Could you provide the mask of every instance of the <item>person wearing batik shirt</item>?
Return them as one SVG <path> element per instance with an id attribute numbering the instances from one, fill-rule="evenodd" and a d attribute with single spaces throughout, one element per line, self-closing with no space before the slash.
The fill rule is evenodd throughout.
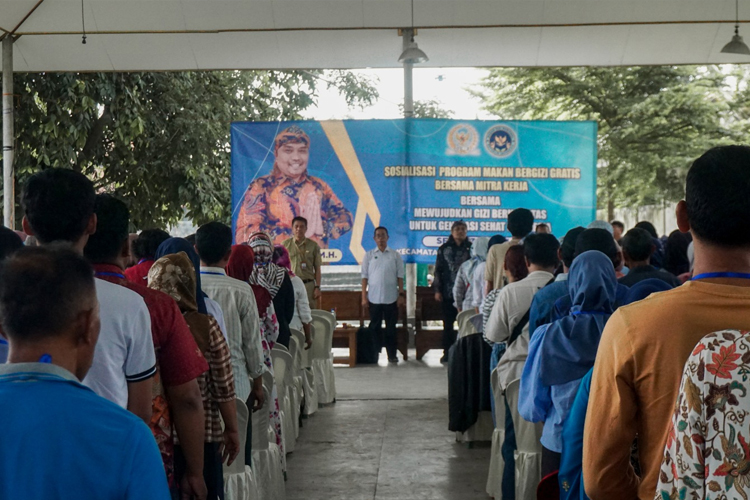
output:
<path id="1" fill-rule="evenodd" d="M 680 390 L 668 436 L 656 494 L 657 498 L 684 498 L 700 500 L 710 498 L 747 498 L 750 493 L 750 434 L 747 423 L 750 412 L 750 394 L 748 390 L 747 374 L 750 369 L 750 339 L 747 332 L 727 330 L 706 335 L 697 345 L 685 364 Z"/>
<path id="2" fill-rule="evenodd" d="M 157 362 L 157 374 L 153 379 L 152 402 L 152 415 L 149 425 L 158 444 L 170 488 L 174 490 L 178 487 L 182 490 L 200 497 L 205 495 L 206 488 L 203 478 L 203 439 L 204 415 L 201 396 L 197 378 L 208 370 L 208 366 L 195 341 L 174 299 L 162 292 L 128 281 L 122 272 L 130 252 L 128 236 L 129 214 L 127 206 L 120 200 L 106 194 L 98 194 L 94 210 L 97 217 L 96 232 L 90 236 L 84 248 L 84 255 L 93 265 L 97 278 L 130 289 L 142 297 L 148 309 L 151 320 L 151 331 Z M 181 485 L 174 484 L 174 450 L 173 429 L 181 441 L 188 472 L 183 476 Z"/>
<path id="3" fill-rule="evenodd" d="M 352 213 L 347 210 L 328 184 L 319 178 L 308 175 L 307 171 L 309 156 L 310 138 L 301 128 L 295 125 L 284 130 L 275 138 L 274 149 L 275 161 L 273 169 L 269 175 L 258 178 L 250 184 L 243 197 L 237 221 L 235 236 L 236 243 L 246 243 L 251 235 L 258 232 L 264 232 L 270 235 L 273 244 L 280 244 L 292 236 L 292 220 L 298 216 L 304 217 L 308 222 L 306 237 L 316 242 L 322 248 L 327 248 L 329 239 L 337 239 L 351 230 L 353 222 Z"/>

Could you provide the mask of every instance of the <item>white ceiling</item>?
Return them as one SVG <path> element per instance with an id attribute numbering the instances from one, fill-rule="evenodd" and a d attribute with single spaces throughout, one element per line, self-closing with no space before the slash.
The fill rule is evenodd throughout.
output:
<path id="1" fill-rule="evenodd" d="M 81 0 L 0 0 L 0 37 L 11 33 L 19 37 L 14 44 L 15 71 L 100 71 L 397 67 L 402 44 L 396 29 L 410 25 L 409 0 L 83 0 L 88 44 L 82 45 Z M 419 30 L 417 41 L 430 58 L 425 67 L 692 64 L 750 61 L 750 57 L 720 54 L 720 48 L 732 38 L 735 3 L 730 0 L 415 0 L 414 22 Z M 740 1 L 740 20 L 750 18 L 750 1 Z M 750 23 L 739 28 L 750 39 Z"/>

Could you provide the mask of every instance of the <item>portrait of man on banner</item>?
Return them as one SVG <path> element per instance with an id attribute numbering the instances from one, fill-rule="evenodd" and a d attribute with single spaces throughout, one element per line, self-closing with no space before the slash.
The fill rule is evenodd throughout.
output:
<path id="1" fill-rule="evenodd" d="M 278 134 L 274 142 L 274 152 L 275 160 L 272 172 L 268 175 L 257 178 L 250 184 L 243 197 L 237 220 L 235 238 L 237 243 L 245 243 L 251 234 L 260 231 L 270 234 L 274 244 L 280 244 L 292 235 L 292 220 L 298 216 L 304 217 L 308 222 L 306 237 L 317 242 L 321 248 L 327 248 L 330 239 L 337 239 L 351 230 L 353 223 L 352 214 L 343 204 L 328 184 L 319 178 L 308 175 L 307 170 L 311 143 L 310 138 L 299 126 L 293 125 Z"/>

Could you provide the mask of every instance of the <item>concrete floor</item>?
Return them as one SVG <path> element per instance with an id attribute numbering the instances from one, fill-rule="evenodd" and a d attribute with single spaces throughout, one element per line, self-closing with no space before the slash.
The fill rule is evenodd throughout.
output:
<path id="1" fill-rule="evenodd" d="M 455 442 L 455 434 L 448 430 L 447 379 L 445 368 L 439 364 L 440 351 L 430 351 L 422 362 L 415 362 L 413 349 L 409 361 L 389 366 L 383 354 L 378 366 L 344 367 L 336 369 L 337 403 L 319 409 L 317 413 L 304 421 L 294 453 L 288 455 L 288 480 L 286 486 L 287 500 L 481 500 L 488 499 L 485 488 L 490 457 L 489 445 L 469 449 Z"/>

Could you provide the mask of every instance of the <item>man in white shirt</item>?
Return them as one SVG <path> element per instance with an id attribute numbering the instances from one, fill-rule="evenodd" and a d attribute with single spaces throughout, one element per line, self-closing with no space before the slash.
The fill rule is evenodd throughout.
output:
<path id="1" fill-rule="evenodd" d="M 501 385 L 504 390 L 511 381 L 520 378 L 525 361 L 528 356 L 529 334 L 528 326 L 529 310 L 535 294 L 554 279 L 553 273 L 559 262 L 558 257 L 559 242 L 552 234 L 533 234 L 526 237 L 523 244 L 529 275 L 522 280 L 506 285 L 499 294 L 486 325 L 484 335 L 489 342 L 494 344 L 505 343 L 507 347 L 498 364 Z M 513 335 L 514 330 L 521 323 L 523 327 L 517 335 Z"/>
<path id="2" fill-rule="evenodd" d="M 398 315 L 398 307 L 403 303 L 405 295 L 403 291 L 404 266 L 400 255 L 392 249 L 388 248 L 387 244 L 389 237 L 387 229 L 381 226 L 375 229 L 374 237 L 377 247 L 367 252 L 361 266 L 362 280 L 362 305 L 367 306 L 369 302 L 370 328 L 381 346 L 385 344 L 389 362 L 398 363 L 397 351 L 396 326 Z M 384 318 L 386 323 L 385 338 L 383 343 L 382 330 L 382 322 Z"/>
<path id="3" fill-rule="evenodd" d="M 101 330 L 92 365 L 83 382 L 98 394 L 141 417 L 146 423 L 150 422 L 152 411 L 152 378 L 156 373 L 156 362 L 152 338 L 149 312 L 142 298 L 135 292 L 111 283 L 95 279 L 97 298 L 100 304 Z M 45 170 L 31 177 L 25 185 L 22 200 L 25 212 L 23 226 L 25 233 L 36 237 L 43 246 L 61 241 L 70 244 L 74 250 L 82 255 L 89 236 L 96 231 L 97 219 L 94 213 L 95 193 L 93 184 L 81 173 L 66 169 L 55 168 Z"/>
<path id="4" fill-rule="evenodd" d="M 247 402 L 247 407 L 257 412 L 263 405 L 264 399 L 262 383 L 262 375 L 265 370 L 258 309 L 254 293 L 248 283 L 227 276 L 225 270 L 231 253 L 232 237 L 231 228 L 219 222 L 210 222 L 200 227 L 196 232 L 195 247 L 201 260 L 201 286 L 203 291 L 221 307 L 226 325 L 227 341 L 231 356 L 237 397 Z M 246 461 L 249 465 L 252 437 L 251 419 L 248 420 L 248 437 L 246 444 Z"/>

